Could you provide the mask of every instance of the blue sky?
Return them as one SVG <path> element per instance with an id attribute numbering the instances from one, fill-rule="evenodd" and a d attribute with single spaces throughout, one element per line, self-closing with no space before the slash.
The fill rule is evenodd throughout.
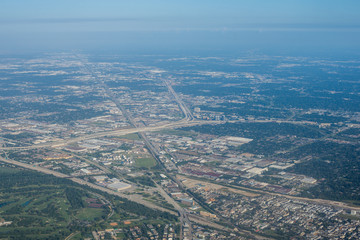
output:
<path id="1" fill-rule="evenodd" d="M 85 41 L 90 35 L 101 42 L 101 37 L 95 34 L 104 34 L 115 38 L 127 44 L 135 42 L 141 46 L 143 37 L 160 32 L 170 33 L 168 40 L 182 38 L 190 45 L 189 32 L 193 32 L 199 43 L 202 37 L 205 42 L 211 33 L 216 38 L 220 35 L 230 35 L 222 38 L 229 42 L 228 37 L 242 39 L 244 32 L 250 31 L 263 33 L 265 38 L 274 39 L 275 35 L 280 39 L 292 33 L 307 40 L 313 33 L 319 42 L 323 31 L 324 39 L 333 33 L 337 44 L 343 40 L 343 44 L 354 46 L 359 39 L 360 25 L 360 0 L 215 0 L 130 0 L 125 1 L 117 0 L 60 0 L 0 0 L 0 44 L 9 51 L 13 48 L 23 49 L 31 47 L 31 43 L 41 46 L 43 41 L 53 48 L 60 47 L 71 48 L 73 42 L 74 49 L 82 45 L 99 47 L 95 41 Z M 27 44 L 21 44 L 21 39 L 27 40 Z M 339 39 L 339 33 L 343 35 L 343 39 Z M 150 42 L 143 42 L 145 46 Z M 114 44 L 112 41 L 106 44 Z"/>
<path id="2" fill-rule="evenodd" d="M 64 0 L 1 0 L 0 5 L 0 23 L 3 30 L 13 27 L 13 31 L 22 31 L 28 29 L 42 31 L 68 31 L 72 30 L 91 31 L 108 30 L 114 31 L 129 30 L 153 30 L 206 29 L 210 30 L 225 29 L 234 29 L 244 27 L 261 27 L 266 28 L 273 24 L 277 27 L 281 25 L 289 25 L 295 27 L 357 27 L 360 23 L 360 1 L 356 0 L 248 0 L 181 0 L 134 0 L 130 1 L 112 0 L 78 0 L 74 1 Z"/>

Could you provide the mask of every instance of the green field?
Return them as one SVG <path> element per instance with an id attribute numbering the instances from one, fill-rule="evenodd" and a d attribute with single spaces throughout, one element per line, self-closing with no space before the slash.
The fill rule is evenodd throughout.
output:
<path id="1" fill-rule="evenodd" d="M 101 208 L 84 208 L 80 210 L 79 210 L 76 216 L 78 219 L 82 220 L 95 221 L 99 221 L 101 216 L 105 216 L 105 210 Z"/>
<path id="2" fill-rule="evenodd" d="M 134 133 L 133 134 L 129 134 L 121 136 L 118 137 L 120 138 L 132 140 L 141 140 L 138 134 Z"/>
<path id="3" fill-rule="evenodd" d="M 139 168 L 151 168 L 157 165 L 157 164 L 156 160 L 152 157 L 149 157 L 145 158 L 139 158 L 135 160 L 135 166 Z"/>

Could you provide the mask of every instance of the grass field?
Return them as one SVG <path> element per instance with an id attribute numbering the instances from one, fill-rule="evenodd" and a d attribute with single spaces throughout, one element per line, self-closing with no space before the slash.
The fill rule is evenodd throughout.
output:
<path id="1" fill-rule="evenodd" d="M 134 133 L 132 134 L 128 134 L 123 136 L 119 136 L 119 138 L 127 139 L 132 140 L 141 140 L 138 135 L 139 134 Z"/>
<path id="2" fill-rule="evenodd" d="M 156 160 L 152 157 L 149 157 L 145 158 L 139 158 L 135 160 L 135 166 L 139 168 L 150 168 L 156 166 L 157 164 Z"/>
<path id="3" fill-rule="evenodd" d="M 79 210 L 76 216 L 78 218 L 82 220 L 92 221 L 97 220 L 103 215 L 104 215 L 104 209 L 100 208 L 84 208 L 80 210 Z"/>

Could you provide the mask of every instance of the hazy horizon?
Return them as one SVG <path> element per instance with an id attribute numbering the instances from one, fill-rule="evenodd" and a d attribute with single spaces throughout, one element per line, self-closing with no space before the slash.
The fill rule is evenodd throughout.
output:
<path id="1" fill-rule="evenodd" d="M 36 1 L 1 1 L 0 6 L 0 54 L 37 52 L 82 50 L 87 51 L 109 51 L 125 53 L 217 54 L 232 54 L 243 51 L 258 51 L 270 53 L 303 55 L 310 54 L 333 54 L 358 55 L 360 38 L 360 3 L 356 1 L 290 1 L 280 0 L 271 2 L 262 0 L 250 1 L 180 1 L 138 1 L 128 2 L 109 0 L 105 2 L 91 1 Z"/>

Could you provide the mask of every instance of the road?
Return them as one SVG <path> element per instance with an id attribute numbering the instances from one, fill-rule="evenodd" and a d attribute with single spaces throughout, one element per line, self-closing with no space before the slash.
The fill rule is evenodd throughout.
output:
<path id="1" fill-rule="evenodd" d="M 114 102 L 117 107 L 123 114 L 127 120 L 133 128 L 127 132 L 131 131 L 131 133 L 138 133 L 139 137 L 144 140 L 145 144 L 155 159 L 159 162 L 160 166 L 163 166 L 158 156 L 159 156 L 155 149 L 150 142 L 144 132 L 152 131 L 156 131 L 165 128 L 169 128 L 173 123 L 167 124 L 163 124 L 157 127 L 137 127 L 136 123 L 131 115 L 125 108 L 117 98 L 116 95 L 109 88 L 105 83 L 100 76 L 93 71 L 94 68 L 89 64 L 85 64 L 85 68 L 86 68 L 89 74 L 91 74 L 95 81 L 99 86 L 99 87 L 103 89 L 108 97 Z M 171 84 L 167 84 L 169 90 L 173 95 L 175 99 L 179 105 L 185 116 L 183 120 L 176 122 L 174 127 L 178 127 L 180 122 L 180 126 L 184 124 L 187 126 L 195 124 L 188 121 L 193 119 L 191 113 L 181 101 L 170 85 Z M 189 225 L 189 229 L 191 229 L 191 224 L 184 209 L 183 209 L 176 203 L 177 205 L 171 204 L 178 208 L 179 213 L 182 226 L 184 226 L 185 221 Z M 189 239 L 192 239 L 192 234 L 190 230 L 190 234 Z M 181 234 L 181 240 L 183 237 Z"/>
<path id="2" fill-rule="evenodd" d="M 0 157 L 0 161 L 10 164 L 18 166 L 47 174 L 52 175 L 56 177 L 62 178 L 66 178 L 70 180 L 79 184 L 88 186 L 94 189 L 124 198 L 129 199 L 127 200 L 133 201 L 146 206 L 150 208 L 155 209 L 162 211 L 168 212 L 172 214 L 176 214 L 175 212 L 161 207 L 150 202 L 146 201 L 139 197 L 135 195 L 128 195 L 108 189 L 109 188 L 102 187 L 75 177 L 44 168 L 37 166 L 28 164 L 13 160 L 7 159 Z"/>
<path id="3" fill-rule="evenodd" d="M 109 194 L 118 196 L 143 205 L 150 208 L 170 213 L 170 214 L 177 215 L 177 213 L 171 210 L 162 207 L 150 202 L 143 200 L 140 196 L 136 195 L 129 195 L 119 192 L 114 191 L 107 188 L 96 185 L 78 178 L 65 174 L 54 171 L 44 168 L 13 160 L 7 159 L 0 157 L 0 161 L 6 163 L 24 168 L 51 175 L 61 178 L 66 178 L 81 185 L 84 185 L 94 189 L 96 189 Z M 220 225 L 215 223 L 214 223 L 204 218 L 198 216 L 194 217 L 195 216 L 190 216 L 191 220 L 200 224 L 206 225 L 221 230 L 230 230 Z"/>
<path id="4" fill-rule="evenodd" d="M 170 123 L 166 123 L 156 126 L 152 126 L 136 128 L 123 129 L 107 131 L 94 133 L 72 138 L 56 141 L 52 141 L 44 143 L 27 146 L 9 147 L 0 147 L 0 150 L 26 150 L 42 148 L 51 147 L 58 147 L 65 146 L 69 144 L 91 139 L 108 136 L 121 136 L 134 133 L 140 133 L 145 132 L 158 131 L 163 129 L 176 128 L 182 127 L 199 125 L 213 123 L 209 121 L 194 121 L 188 122 L 185 120 L 181 120 L 176 122 Z"/>
<path id="5" fill-rule="evenodd" d="M 181 100 L 177 93 L 176 93 L 172 87 L 170 82 L 166 80 L 164 80 L 165 85 L 167 86 L 168 90 L 173 96 L 175 100 L 179 106 L 184 115 L 186 119 L 190 121 L 194 119 L 194 118 L 191 112 L 184 102 Z"/>
<path id="6" fill-rule="evenodd" d="M 72 138 L 55 141 L 51 141 L 44 143 L 27 146 L 9 147 L 0 147 L 0 150 L 26 150 L 42 148 L 51 147 L 60 147 L 65 146 L 72 143 L 76 143 L 82 141 L 101 137 L 112 136 L 121 136 L 134 133 L 140 133 L 158 131 L 165 129 L 168 129 L 200 125 L 213 124 L 221 124 L 225 122 L 221 121 L 214 121 L 196 120 L 188 121 L 187 119 L 183 119 L 178 121 L 170 123 L 159 123 L 159 125 L 153 126 L 139 127 L 135 127 L 124 129 L 119 129 L 107 131 L 88 134 Z M 236 121 L 226 121 L 230 123 L 243 122 L 259 122 L 263 123 L 268 122 L 287 123 L 296 124 L 304 124 L 304 122 L 295 121 L 267 120 L 253 120 L 251 121 L 240 120 Z"/>
<path id="7" fill-rule="evenodd" d="M 327 205 L 335 207 L 338 207 L 346 209 L 360 211 L 360 207 L 350 206 L 343 202 L 333 201 L 334 200 L 317 199 L 313 199 L 302 197 L 293 196 L 279 193 L 271 192 L 263 190 L 256 189 L 244 187 L 227 185 L 228 184 L 215 183 L 211 181 L 204 179 L 200 180 L 196 178 L 192 178 L 191 176 L 185 176 L 187 177 L 181 176 L 179 174 L 179 179 L 191 179 L 200 183 L 204 182 L 204 184 L 209 183 L 211 184 L 220 186 L 219 189 L 225 187 L 234 192 L 237 192 L 238 190 L 247 191 L 254 193 L 265 194 L 282 197 L 290 199 L 299 200 L 303 201 L 310 202 Z"/>
<path id="8" fill-rule="evenodd" d="M 181 230 L 180 239 L 193 239 L 192 229 L 192 225 L 188 217 L 186 210 L 179 206 L 179 205 L 176 201 L 166 194 L 166 192 L 158 185 L 157 187 L 160 194 L 164 196 L 164 197 L 170 204 L 174 206 L 179 213 L 181 225 Z M 136 124 L 132 116 L 118 100 L 105 83 L 102 82 L 101 85 L 104 89 L 106 93 L 116 105 L 117 107 L 123 114 L 131 125 L 133 127 L 136 129 L 139 129 Z M 143 139 L 145 144 L 152 155 L 165 170 L 165 168 L 159 158 L 159 155 L 157 151 L 150 142 L 146 135 L 143 133 L 146 131 L 139 131 L 138 134 L 141 139 Z M 179 122 L 190 123 L 185 107 L 184 112 L 186 118 Z M 189 230 L 185 236 L 183 230 L 184 226 L 188 226 Z"/>
<path id="9" fill-rule="evenodd" d="M 192 237 L 192 231 L 193 231 L 191 226 L 192 226 L 188 216 L 186 210 L 179 205 L 178 202 L 177 202 L 165 192 L 163 188 L 157 184 L 156 183 L 156 188 L 162 197 L 163 196 L 168 203 L 172 204 L 179 213 L 181 220 L 182 223 L 187 223 L 189 227 L 189 237 Z M 217 226 L 220 227 L 220 226 L 221 225 Z"/>
<path id="10" fill-rule="evenodd" d="M 71 151 L 71 155 L 80 159 L 90 164 L 91 165 L 93 165 L 100 169 L 106 173 L 108 173 L 112 174 L 114 172 L 112 171 L 108 168 L 103 165 L 99 164 L 99 163 L 84 157 L 80 155 L 76 154 L 72 152 Z M 66 153 L 68 152 L 63 151 L 59 151 L 59 152 Z"/>
<path id="11" fill-rule="evenodd" d="M 81 232 L 75 231 L 77 232 L 71 233 L 67 238 L 66 236 L 65 240 L 69 240 L 76 236 L 76 235 L 80 233 Z"/>

